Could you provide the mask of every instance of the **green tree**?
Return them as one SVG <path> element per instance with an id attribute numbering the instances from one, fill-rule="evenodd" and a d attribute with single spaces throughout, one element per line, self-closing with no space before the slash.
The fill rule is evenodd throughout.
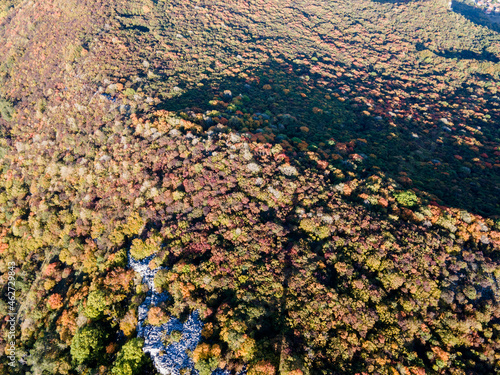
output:
<path id="1" fill-rule="evenodd" d="M 418 198 L 414 192 L 410 190 L 409 191 L 405 191 L 397 193 L 394 194 L 395 197 L 398 203 L 403 206 L 407 207 L 411 207 L 415 206 L 418 202 Z"/>
<path id="2" fill-rule="evenodd" d="M 167 288 L 169 284 L 169 272 L 166 270 L 161 269 L 157 272 L 154 278 L 154 285 L 158 292 L 161 292 Z"/>
<path id="3" fill-rule="evenodd" d="M 90 292 L 88 297 L 87 302 L 84 313 L 88 318 L 93 319 L 97 319 L 101 317 L 103 312 L 106 307 L 106 298 L 105 293 L 101 290 L 97 290 Z"/>
<path id="4" fill-rule="evenodd" d="M 210 375 L 218 367 L 219 361 L 218 359 L 213 357 L 209 357 L 209 358 L 198 361 L 195 366 L 195 369 L 198 370 L 200 375 Z"/>
<path id="5" fill-rule="evenodd" d="M 78 330 L 72 340 L 70 352 L 74 361 L 75 361 L 79 364 L 90 362 L 98 358 L 103 349 L 103 344 L 105 337 L 103 330 L 92 326 L 86 326 L 79 330 Z"/>
<path id="6" fill-rule="evenodd" d="M 114 366 L 111 371 L 113 375 L 130 375 L 137 374 L 141 367 L 143 363 L 145 358 L 144 353 L 142 350 L 143 344 L 143 340 L 139 338 L 133 338 L 124 345 L 118 354 Z"/>
<path id="7" fill-rule="evenodd" d="M 136 259 L 140 260 L 146 258 L 155 253 L 159 250 L 159 248 L 161 241 L 161 237 L 156 235 L 143 241 L 140 239 L 134 239 L 131 246 L 130 251 L 131 255 Z"/>
<path id="8" fill-rule="evenodd" d="M 0 117 L 9 122 L 12 118 L 13 113 L 14 115 L 14 109 L 11 103 L 8 101 L 4 99 L 0 99 Z"/>

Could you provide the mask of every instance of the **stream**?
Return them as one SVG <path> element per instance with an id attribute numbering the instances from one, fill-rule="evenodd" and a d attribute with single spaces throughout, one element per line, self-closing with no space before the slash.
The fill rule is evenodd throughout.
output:
<path id="1" fill-rule="evenodd" d="M 154 275 L 162 268 L 150 269 L 149 264 L 154 257 L 154 255 L 142 260 L 135 260 L 129 253 L 128 260 L 129 266 L 135 271 L 141 274 L 143 282 L 148 285 L 149 289 L 145 301 L 138 307 L 138 314 L 137 335 L 144 339 L 143 351 L 150 355 L 156 368 L 161 375 L 180 375 L 180 370 L 188 368 L 191 369 L 191 374 L 198 375 L 198 371 L 194 369 L 194 361 L 188 356 L 187 351 L 193 351 L 200 342 L 203 323 L 200 319 L 198 311 L 193 312 L 183 324 L 178 318 L 172 318 L 161 326 L 145 325 L 149 309 L 156 306 L 170 298 L 166 292 L 160 293 L 154 288 Z M 166 336 L 173 331 L 180 331 L 182 336 L 179 342 L 175 342 L 166 346 L 164 342 Z M 211 375 L 230 375 L 229 371 L 220 369 L 216 369 Z M 237 375 L 245 375 L 246 371 L 244 370 Z"/>

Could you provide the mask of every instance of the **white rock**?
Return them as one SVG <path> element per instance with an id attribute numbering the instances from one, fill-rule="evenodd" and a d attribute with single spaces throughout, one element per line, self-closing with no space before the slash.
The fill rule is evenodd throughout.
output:
<path id="1" fill-rule="evenodd" d="M 151 306 L 156 306 L 170 297 L 165 293 L 159 293 L 154 287 L 154 276 L 162 268 L 150 269 L 149 264 L 155 255 L 141 260 L 135 260 L 129 253 L 129 266 L 141 275 L 144 283 L 148 285 L 149 289 L 147 297 L 138 309 L 138 317 L 137 332 L 138 336 L 144 338 L 144 342 L 143 351 L 150 355 L 156 368 L 160 374 L 180 374 L 180 369 L 188 367 L 194 370 L 194 364 L 191 358 L 188 356 L 186 351 L 193 351 L 197 346 L 201 339 L 201 332 L 203 327 L 203 323 L 200 319 L 197 311 L 193 312 L 184 324 L 174 317 L 168 322 L 159 327 L 148 325 L 144 325 L 149 310 Z M 163 340 L 164 334 L 169 334 L 175 330 L 182 332 L 182 337 L 179 342 L 166 346 L 164 345 Z"/>

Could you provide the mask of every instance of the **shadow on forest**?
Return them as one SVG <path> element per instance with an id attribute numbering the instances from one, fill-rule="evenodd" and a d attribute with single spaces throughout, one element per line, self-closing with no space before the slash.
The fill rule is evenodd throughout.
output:
<path id="1" fill-rule="evenodd" d="M 498 22 L 492 21 L 484 12 L 484 11 L 478 8 L 460 1 L 454 0 L 452 3 L 452 11 L 461 15 L 470 21 L 474 23 L 488 28 L 496 32 L 500 32 L 500 16 L 497 18 Z M 373 2 L 385 4 L 406 4 L 412 2 L 421 1 L 423 0 L 372 0 Z M 448 7 L 448 1 L 442 0 L 443 7 Z"/>
<path id="2" fill-rule="evenodd" d="M 500 23 L 492 22 L 489 17 L 485 14 L 483 10 L 459 1 L 453 1 L 452 10 L 456 13 L 461 15 L 470 21 L 474 23 L 488 28 L 496 32 L 500 32 Z M 499 22 L 500 21 L 500 17 L 498 17 Z"/>
<path id="3" fill-rule="evenodd" d="M 494 54 L 485 50 L 480 53 L 475 52 L 470 50 L 446 50 L 436 51 L 434 50 L 432 51 L 435 55 L 451 59 L 468 60 L 487 61 L 491 62 L 496 63 L 500 62 L 500 58 L 499 58 Z M 424 45 L 420 43 L 416 43 L 416 48 L 419 52 L 426 49 Z"/>
<path id="4" fill-rule="evenodd" d="M 372 0 L 373 2 L 380 3 L 400 4 L 404 4 L 412 2 L 415 2 L 415 0 Z"/>
<path id="5" fill-rule="evenodd" d="M 465 59 L 475 60 L 482 61 L 487 61 L 491 62 L 496 63 L 500 62 L 499 58 L 493 54 L 484 50 L 483 50 L 481 54 L 468 50 L 455 51 L 453 50 L 446 50 L 442 51 L 438 51 L 433 53 L 437 55 L 446 58 L 456 58 L 460 60 Z"/>
<path id="6" fill-rule="evenodd" d="M 417 189 L 431 194 L 438 203 L 467 210 L 485 216 L 498 215 L 500 178 L 489 169 L 474 168 L 473 172 L 453 156 L 459 154 L 470 160 L 475 157 L 468 146 L 436 143 L 435 140 L 446 135 L 446 131 L 439 126 L 415 140 L 410 133 L 423 131 L 423 124 L 413 120 L 401 119 L 402 124 L 396 128 L 390 126 L 388 121 L 362 115 L 363 107 L 356 103 L 341 102 L 334 99 L 325 99 L 339 91 L 333 83 L 322 85 L 318 83 L 320 76 L 314 76 L 305 66 L 270 61 L 261 67 L 246 72 L 253 80 L 230 77 L 220 80 L 206 80 L 203 86 L 190 89 L 180 96 L 165 100 L 156 108 L 179 112 L 205 113 L 205 121 L 198 121 L 206 130 L 220 122 L 225 123 L 229 129 L 252 134 L 268 142 L 289 145 L 288 154 L 305 168 L 316 168 L 315 164 L 307 165 L 307 158 L 300 157 L 309 151 L 314 151 L 334 167 L 343 170 L 348 179 L 365 178 L 380 171 L 400 183 L 402 174 L 410 179 L 410 183 L 401 183 L 401 189 Z M 339 150 L 336 145 L 361 139 L 367 142 L 358 142 L 348 151 Z M 365 157 L 361 164 L 355 164 L 348 159 L 354 152 Z M 230 90 L 233 94 L 224 96 L 224 90 Z M 206 116 L 213 109 L 220 112 Z M 293 66 L 293 74 L 286 70 Z M 332 179 L 331 183 L 341 182 Z M 241 101 L 236 97 L 241 94 Z"/>

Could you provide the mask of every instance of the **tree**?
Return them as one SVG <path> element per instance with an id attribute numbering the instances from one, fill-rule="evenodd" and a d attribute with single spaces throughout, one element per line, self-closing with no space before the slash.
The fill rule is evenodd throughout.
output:
<path id="1" fill-rule="evenodd" d="M 132 241 L 132 245 L 130 249 L 130 252 L 134 258 L 139 260 L 146 258 L 155 253 L 159 250 L 159 246 L 161 242 L 161 237 L 156 235 L 153 236 L 143 241 L 139 239 L 135 239 Z"/>
<path id="2" fill-rule="evenodd" d="M 405 191 L 397 193 L 394 195 L 398 203 L 403 206 L 407 207 L 411 207 L 415 206 L 418 202 L 418 198 L 414 192 L 410 190 L 409 191 Z"/>
<path id="3" fill-rule="evenodd" d="M 70 352 L 74 361 L 75 361 L 79 364 L 94 361 L 104 349 L 103 343 L 106 336 L 102 329 L 91 326 L 86 326 L 77 331 L 71 343 L 71 347 Z"/>
<path id="4" fill-rule="evenodd" d="M 144 353 L 142 350 L 143 344 L 143 340 L 139 338 L 133 338 L 124 345 L 118 354 L 112 370 L 112 375 L 130 375 L 137 374 L 141 367 L 143 363 L 145 358 Z"/>
<path id="5" fill-rule="evenodd" d="M 62 296 L 58 293 L 53 293 L 48 299 L 47 304 L 51 309 L 56 310 L 60 309 L 63 305 L 63 301 Z"/>
<path id="6" fill-rule="evenodd" d="M 125 336 L 129 337 L 135 332 L 137 324 L 137 315 L 134 309 L 132 309 L 127 312 L 120 322 L 120 329 L 124 332 Z"/>
<path id="7" fill-rule="evenodd" d="M 4 119 L 6 121 L 10 121 L 12 118 L 13 113 L 14 115 L 14 109 L 11 103 L 8 101 L 4 99 L 0 99 L 0 117 Z"/>
<path id="8" fill-rule="evenodd" d="M 105 293 L 101 290 L 96 290 L 91 292 L 90 292 L 88 297 L 87 302 L 85 309 L 85 314 L 88 318 L 92 319 L 96 319 L 100 318 L 103 312 L 106 307 L 106 298 Z"/>
<path id="9" fill-rule="evenodd" d="M 221 352 L 219 345 L 216 344 L 212 346 L 206 343 L 202 343 L 194 350 L 193 355 L 193 359 L 195 363 L 195 369 L 202 375 L 209 375 L 217 368 L 219 363 L 219 359 Z"/>

